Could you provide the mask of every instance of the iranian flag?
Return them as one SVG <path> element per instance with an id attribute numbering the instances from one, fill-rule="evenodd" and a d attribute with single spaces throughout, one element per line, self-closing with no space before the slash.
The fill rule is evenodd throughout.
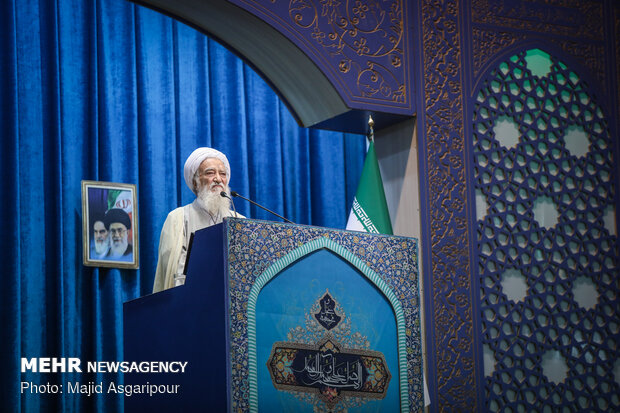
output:
<path id="1" fill-rule="evenodd" d="M 393 234 L 381 176 L 374 146 L 374 140 L 371 140 L 365 161 L 357 191 L 349 217 L 346 230 L 364 231 L 371 233 Z"/>

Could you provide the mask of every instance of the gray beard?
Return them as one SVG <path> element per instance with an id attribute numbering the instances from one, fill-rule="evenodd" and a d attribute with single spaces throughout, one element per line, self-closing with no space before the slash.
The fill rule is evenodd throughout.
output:
<path id="1" fill-rule="evenodd" d="M 197 200 L 199 207 L 210 214 L 214 217 L 224 217 L 228 216 L 230 208 L 230 199 L 220 196 L 220 192 L 213 192 L 206 186 L 202 186 L 197 195 Z M 226 193 L 230 195 L 230 191 L 227 185 L 225 188 Z"/>
<path id="2" fill-rule="evenodd" d="M 101 255 L 107 252 L 109 248 L 109 238 L 107 238 L 107 239 L 103 241 L 99 241 L 95 240 L 95 252 L 99 255 Z"/>
<path id="3" fill-rule="evenodd" d="M 128 245 L 128 242 L 126 238 L 125 239 L 118 243 L 117 247 L 114 242 L 110 242 L 110 257 L 117 258 L 122 257 L 126 250 Z"/>

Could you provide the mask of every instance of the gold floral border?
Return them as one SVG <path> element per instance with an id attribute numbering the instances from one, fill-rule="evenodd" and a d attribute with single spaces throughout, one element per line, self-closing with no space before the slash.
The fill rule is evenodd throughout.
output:
<path id="1" fill-rule="evenodd" d="M 469 253 L 468 248 L 469 242 L 466 199 L 467 191 L 466 182 L 463 119 L 461 33 L 462 28 L 459 16 L 460 1 L 424 1 L 421 7 L 424 80 L 425 129 L 428 173 L 426 185 L 429 189 L 428 210 L 430 214 L 430 228 L 432 311 L 434 319 L 433 351 L 436 358 L 436 383 L 429 384 L 436 390 L 438 409 L 448 411 L 477 411 L 475 373 Z"/>

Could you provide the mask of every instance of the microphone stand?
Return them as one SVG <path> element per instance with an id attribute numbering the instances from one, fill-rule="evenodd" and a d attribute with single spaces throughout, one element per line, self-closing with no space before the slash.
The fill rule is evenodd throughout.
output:
<path id="1" fill-rule="evenodd" d="M 274 215 L 288 223 L 293 224 L 295 224 L 293 222 L 274 212 L 259 204 L 255 202 L 250 199 L 243 196 L 234 191 L 231 191 L 231 195 L 234 197 L 239 197 L 264 210 Z"/>
<path id="2" fill-rule="evenodd" d="M 235 216 L 236 219 L 238 216 L 233 199 L 229 197 L 227 193 L 225 191 L 221 191 L 220 194 L 221 197 L 228 198 L 231 202 Z"/>

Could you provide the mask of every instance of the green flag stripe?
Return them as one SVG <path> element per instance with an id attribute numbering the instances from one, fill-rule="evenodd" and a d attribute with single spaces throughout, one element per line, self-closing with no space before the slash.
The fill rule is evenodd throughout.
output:
<path id="1" fill-rule="evenodd" d="M 357 200 L 358 199 L 354 199 L 353 207 L 352 208 L 354 214 L 362 226 L 367 232 L 372 233 L 380 233 L 376 227 L 368 215 L 364 210 Z"/>
<path id="2" fill-rule="evenodd" d="M 379 233 L 388 234 L 392 234 L 392 228 L 386 199 L 377 158 L 374 146 L 374 142 L 370 142 L 368 151 L 356 195 L 356 199 L 364 213 L 370 220 Z M 366 227 L 364 216 L 360 217 L 356 211 L 355 213 L 362 224 Z"/>

